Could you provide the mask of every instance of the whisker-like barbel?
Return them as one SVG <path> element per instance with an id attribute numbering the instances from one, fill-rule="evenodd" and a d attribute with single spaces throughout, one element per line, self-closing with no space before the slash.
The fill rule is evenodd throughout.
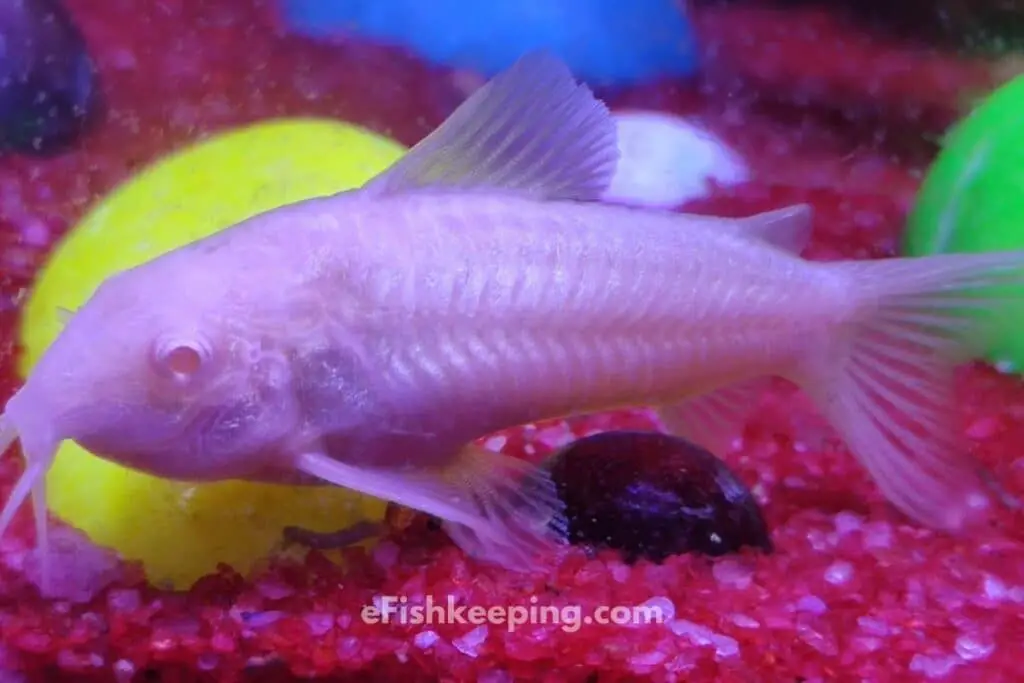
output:
<path id="1" fill-rule="evenodd" d="M 31 490 L 31 479 L 26 477 L 24 472 L 14 485 L 0 514 L 0 538 L 2 538 L 16 514 L 30 494 Z M 6 414 L 0 414 L 0 456 L 4 455 L 17 439 L 18 433 Z"/>
<path id="2" fill-rule="evenodd" d="M 30 496 L 35 479 L 40 475 L 40 465 L 26 462 L 23 472 L 15 483 L 0 514 L 0 539 L 4 534 L 23 504 Z M 17 432 L 6 416 L 0 416 L 0 447 L 0 454 L 5 453 L 14 443 L 17 439 Z"/>
<path id="3" fill-rule="evenodd" d="M 5 413 L 0 413 L 0 457 L 14 444 L 17 439 L 17 432 L 15 427 L 7 417 Z"/>

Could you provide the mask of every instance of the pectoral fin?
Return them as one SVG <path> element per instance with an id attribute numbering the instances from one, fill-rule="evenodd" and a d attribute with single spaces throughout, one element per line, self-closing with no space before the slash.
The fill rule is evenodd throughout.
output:
<path id="1" fill-rule="evenodd" d="M 564 545 L 567 538 L 567 522 L 554 483 L 543 469 L 524 461 L 474 446 L 467 446 L 445 468 L 401 469 L 371 468 L 346 464 L 319 453 L 306 453 L 296 463 L 299 469 L 320 479 L 425 512 L 441 519 L 448 534 L 466 553 L 484 561 L 515 569 L 525 569 L 537 563 L 537 555 Z"/>

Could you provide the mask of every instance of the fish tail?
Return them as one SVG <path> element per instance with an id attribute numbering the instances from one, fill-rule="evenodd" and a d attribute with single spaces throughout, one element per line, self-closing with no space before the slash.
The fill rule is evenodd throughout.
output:
<path id="1" fill-rule="evenodd" d="M 957 254 L 820 265 L 835 274 L 848 304 L 815 353 L 807 355 L 792 378 L 809 394 L 891 502 L 914 520 L 934 528 L 957 530 L 981 516 L 991 501 L 985 491 L 994 488 L 984 469 L 969 456 L 956 407 L 955 367 L 990 351 L 997 322 L 1020 311 L 1024 279 L 1024 251 L 984 254 Z"/>

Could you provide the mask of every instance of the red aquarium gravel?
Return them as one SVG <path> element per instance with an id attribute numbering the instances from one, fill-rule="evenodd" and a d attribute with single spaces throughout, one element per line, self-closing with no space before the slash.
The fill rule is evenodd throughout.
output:
<path id="1" fill-rule="evenodd" d="M 894 512 L 800 396 L 781 384 L 769 393 L 724 459 L 760 505 L 775 549 L 709 557 L 692 555 L 626 564 L 610 549 L 591 556 L 577 547 L 549 571 L 523 575 L 477 565 L 464 557 L 442 534 L 407 519 L 372 551 L 349 550 L 344 571 L 315 552 L 301 562 L 277 560 L 250 578 L 225 569 L 179 594 L 157 591 L 95 550 L 85 560 L 120 578 L 86 601 L 46 603 L 28 585 L 21 570 L 33 535 L 28 515 L 20 516 L 0 551 L 0 681 L 279 681 L 323 675 L 325 680 L 432 681 L 788 681 L 1020 681 L 1019 643 L 1024 639 L 1024 542 L 1020 512 L 1007 511 L 978 535 L 956 539 L 916 527 Z M 73 152 L 49 158 L 0 158 L 0 220 L 4 337 L 8 340 L 18 296 L 53 241 L 100 196 L 143 164 L 208 132 L 266 117 L 290 114 L 331 115 L 375 128 L 412 144 L 439 122 L 459 100 L 452 78 L 393 51 L 356 46 L 326 47 L 277 36 L 249 0 L 166 0 L 159 2 L 68 0 L 96 62 L 108 113 Z M 757 90 L 699 93 L 661 83 L 612 97 L 615 106 L 652 106 L 696 116 L 746 155 L 755 172 L 752 182 L 693 204 L 689 209 L 737 216 L 802 200 L 816 207 L 815 237 L 808 258 L 889 256 L 931 149 L 905 126 L 907 111 L 935 111 L 937 91 L 922 92 L 917 79 L 892 75 L 931 57 L 919 50 L 900 54 L 897 44 L 871 53 L 872 42 L 825 18 L 791 28 L 805 42 L 776 45 L 777 61 L 763 59 L 773 48 L 763 15 L 722 9 L 700 22 L 706 40 L 724 46 L 723 70 L 747 75 L 757 87 L 786 89 L 770 99 L 781 102 L 813 85 L 809 102 L 836 97 L 841 108 L 853 94 L 899 103 L 903 126 L 885 125 L 885 117 L 837 123 L 830 113 L 762 104 Z M 977 366 L 962 372 L 962 418 L 977 455 L 1013 493 L 1024 493 L 1024 392 L 1018 380 Z M 497 607 L 509 616 L 554 606 L 563 622 L 505 623 L 366 623 L 364 606 L 385 607 L 390 595 L 477 608 Z M 523 428 L 488 440 L 489 446 L 538 460 L 578 437 L 612 429 L 641 429 L 655 426 L 644 412 Z M 975 68 L 937 55 L 926 82 L 949 84 Z M 21 466 L 12 456 L 0 463 L 0 495 L 6 495 Z M 844 60 L 830 62 L 824 46 L 845 44 Z M 793 46 L 814 43 L 815 54 L 797 60 Z M 599 617 L 601 606 L 620 606 L 611 619 Z M 64 544 L 82 544 L 65 531 Z"/>

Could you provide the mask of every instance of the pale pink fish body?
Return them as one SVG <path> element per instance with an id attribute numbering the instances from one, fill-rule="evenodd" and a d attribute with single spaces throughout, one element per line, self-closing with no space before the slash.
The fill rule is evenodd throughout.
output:
<path id="1" fill-rule="evenodd" d="M 682 230 L 680 216 L 582 203 L 537 201 L 490 195 L 425 194 L 366 200 L 356 193 L 325 199 L 296 211 L 284 232 L 276 219 L 248 226 L 245 247 L 178 254 L 197 274 L 196 290 L 208 298 L 214 285 L 199 282 L 213 272 L 220 287 L 234 291 L 237 309 L 228 315 L 245 338 L 266 337 L 269 345 L 300 353 L 325 347 L 343 353 L 348 378 L 380 399 L 387 420 L 367 417 L 368 429 L 386 429 L 402 420 L 406 429 L 429 431 L 444 444 L 440 458 L 451 458 L 450 448 L 497 430 L 538 419 L 679 398 L 700 388 L 777 370 L 824 334 L 820 324 L 836 314 L 835 277 L 781 254 L 795 268 L 780 267 L 780 252 L 771 248 L 751 248 L 743 223 L 691 216 Z M 809 227 L 809 214 L 803 206 L 755 217 L 751 231 L 767 225 Z M 210 315 L 220 317 L 227 308 L 214 297 Z M 805 314 L 794 320 L 794 306 Z"/>
<path id="2" fill-rule="evenodd" d="M 404 159 L 362 189 L 271 211 L 110 279 L 74 317 L 5 410 L 5 444 L 19 435 L 28 465 L 0 516 L 0 534 L 31 492 L 42 545 L 45 541 L 43 477 L 59 441 L 71 438 L 101 456 L 159 476 L 195 481 L 227 479 L 334 483 L 441 516 L 455 542 L 482 559 L 516 567 L 529 566 L 536 551 L 565 541 L 565 522 L 553 484 L 540 467 L 467 445 L 491 432 L 533 420 L 640 404 L 658 404 L 667 424 L 710 446 L 736 430 L 764 377 L 785 376 L 806 390 L 895 505 L 924 524 L 961 529 L 983 488 L 974 465 L 963 453 L 953 418 L 953 368 L 983 343 L 984 319 L 1000 300 L 992 285 L 1024 284 L 1024 253 L 1008 253 L 824 264 L 804 261 L 798 255 L 810 235 L 810 211 L 800 205 L 744 219 L 718 219 L 597 204 L 609 182 L 616 158 L 615 129 L 606 109 L 553 58 L 533 54 L 482 88 Z"/>

